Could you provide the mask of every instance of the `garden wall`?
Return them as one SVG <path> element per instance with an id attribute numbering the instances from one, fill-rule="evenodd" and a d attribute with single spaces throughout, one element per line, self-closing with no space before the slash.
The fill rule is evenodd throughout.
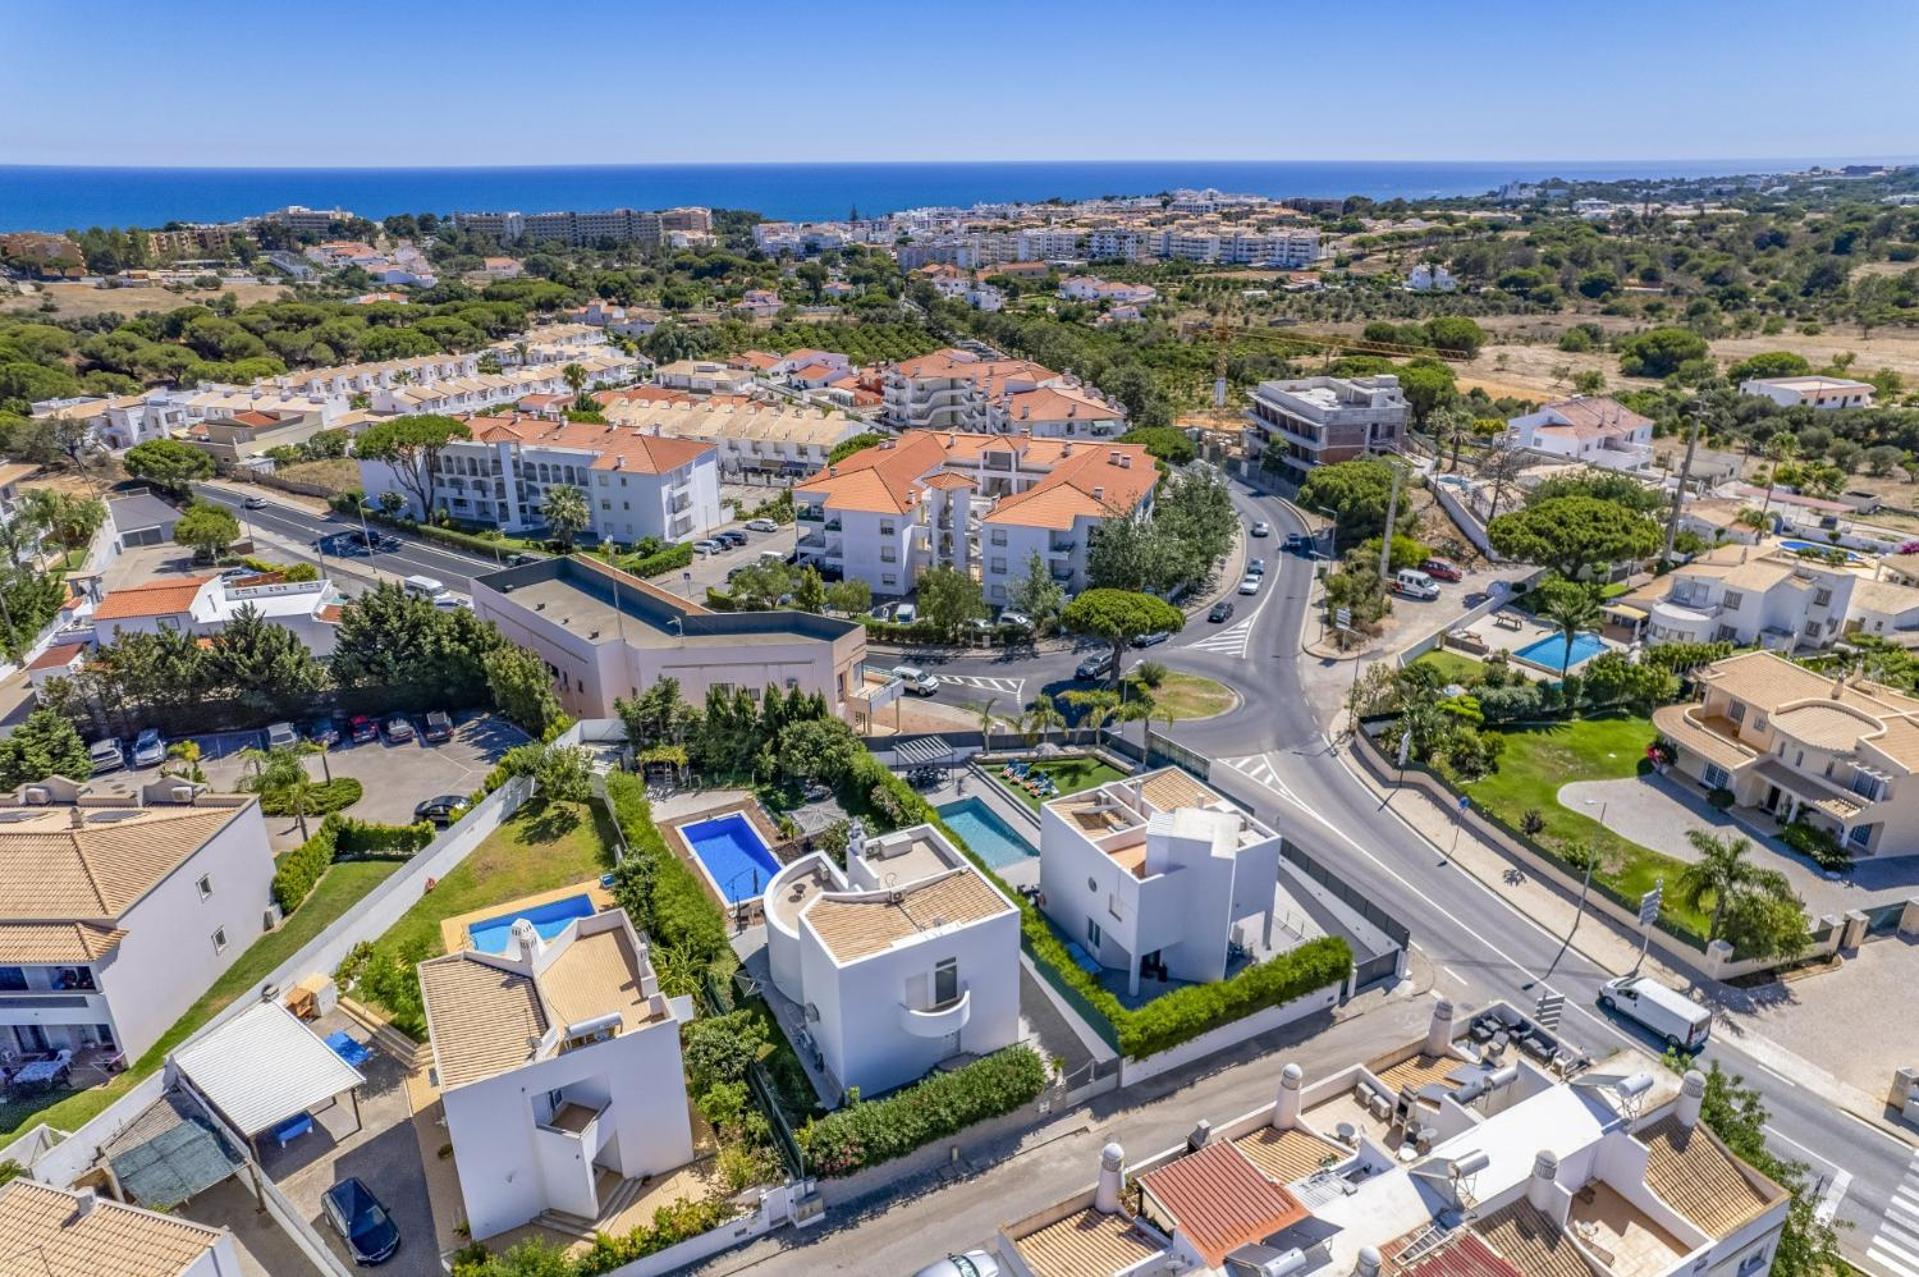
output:
<path id="1" fill-rule="evenodd" d="M 1186 1065 L 1318 1012 L 1329 1011 L 1338 1004 L 1344 985 L 1332 984 L 1289 1002 L 1267 1008 L 1221 1026 L 1164 1051 L 1138 1059 L 1121 1058 L 1118 1084 L 1124 1088 Z"/>
<path id="2" fill-rule="evenodd" d="M 789 1184 L 764 1190 L 758 1203 L 749 1214 L 737 1217 L 706 1233 L 691 1237 L 670 1247 L 610 1271 L 606 1277 L 655 1277 L 683 1270 L 726 1249 L 758 1237 L 784 1223 L 795 1222 L 794 1206 L 803 1185 Z"/>

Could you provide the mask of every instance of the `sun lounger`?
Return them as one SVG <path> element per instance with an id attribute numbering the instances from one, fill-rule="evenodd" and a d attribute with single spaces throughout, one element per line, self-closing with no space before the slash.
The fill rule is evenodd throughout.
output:
<path id="1" fill-rule="evenodd" d="M 279 1147 L 283 1148 L 294 1139 L 312 1131 L 314 1126 L 313 1120 L 310 1114 L 304 1112 L 284 1121 L 271 1129 L 269 1133 Z"/>

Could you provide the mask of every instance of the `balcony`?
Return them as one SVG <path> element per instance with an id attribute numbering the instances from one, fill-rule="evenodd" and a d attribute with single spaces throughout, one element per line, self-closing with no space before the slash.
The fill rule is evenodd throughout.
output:
<path id="1" fill-rule="evenodd" d="M 1047 551 L 1048 555 L 1070 555 L 1076 550 L 1078 542 L 1071 540 L 1055 541 L 1049 544 Z"/>
<path id="2" fill-rule="evenodd" d="M 970 990 L 962 989 L 958 997 L 950 1002 L 927 1009 L 916 1009 L 900 1004 L 900 1027 L 911 1036 L 927 1039 L 947 1037 L 962 1030 L 970 1019 Z"/>
<path id="3" fill-rule="evenodd" d="M 823 533 L 815 532 L 810 532 L 806 535 L 797 539 L 796 546 L 801 550 L 823 551 L 826 547 L 827 539 Z"/>
<path id="4" fill-rule="evenodd" d="M 795 513 L 796 520 L 803 522 L 819 522 L 824 520 L 825 513 L 822 507 L 803 504 L 796 506 Z"/>

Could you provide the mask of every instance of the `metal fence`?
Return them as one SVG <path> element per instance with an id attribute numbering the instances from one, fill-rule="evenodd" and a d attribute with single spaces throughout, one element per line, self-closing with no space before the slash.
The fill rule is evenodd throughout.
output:
<path id="1" fill-rule="evenodd" d="M 1383 952 L 1355 962 L 1352 989 L 1356 993 L 1369 987 L 1375 982 L 1398 975 L 1401 954 L 1410 946 L 1411 932 L 1407 926 L 1381 908 L 1362 892 L 1347 883 L 1326 866 L 1287 840 L 1281 839 L 1281 858 L 1292 865 L 1365 921 L 1386 935 L 1393 944 Z"/>

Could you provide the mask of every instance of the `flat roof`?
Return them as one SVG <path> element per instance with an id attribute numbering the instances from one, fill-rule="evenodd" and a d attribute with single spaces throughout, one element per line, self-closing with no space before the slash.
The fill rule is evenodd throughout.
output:
<path id="1" fill-rule="evenodd" d="M 364 1077 L 280 1003 L 262 1002 L 173 1052 L 172 1061 L 198 1091 L 245 1136 L 251 1137 L 292 1116 L 309 1110 L 365 1082 Z"/>

